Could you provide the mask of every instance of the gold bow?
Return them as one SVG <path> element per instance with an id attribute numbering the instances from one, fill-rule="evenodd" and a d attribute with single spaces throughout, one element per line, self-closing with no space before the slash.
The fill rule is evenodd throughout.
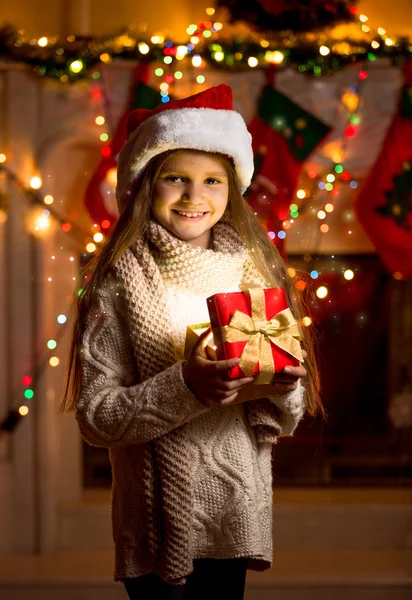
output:
<path id="1" fill-rule="evenodd" d="M 251 298 L 251 317 L 246 314 L 236 310 L 227 326 L 220 328 L 222 342 L 235 342 L 248 341 L 241 355 L 239 366 L 246 376 L 251 376 L 257 363 L 259 362 L 259 375 L 254 379 L 254 384 L 267 384 L 271 382 L 276 371 L 271 348 L 271 342 L 296 358 L 303 363 L 302 349 L 299 342 L 302 338 L 299 329 L 298 324 L 289 308 L 282 310 L 268 321 L 266 315 L 266 310 L 264 290 L 260 288 L 248 287 Z"/>

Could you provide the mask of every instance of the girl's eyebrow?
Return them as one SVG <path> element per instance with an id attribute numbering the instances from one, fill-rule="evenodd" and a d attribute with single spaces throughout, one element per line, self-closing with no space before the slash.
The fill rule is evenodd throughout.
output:
<path id="1" fill-rule="evenodd" d="M 185 169 L 177 169 L 167 168 L 162 171 L 162 175 L 167 174 L 178 174 L 186 177 L 189 175 L 183 170 Z M 227 177 L 227 173 L 222 171 L 216 171 L 212 172 L 204 173 L 205 177 Z"/>

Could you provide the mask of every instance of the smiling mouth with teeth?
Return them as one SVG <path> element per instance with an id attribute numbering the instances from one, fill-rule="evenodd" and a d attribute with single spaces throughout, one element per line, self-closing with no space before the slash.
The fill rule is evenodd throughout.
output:
<path id="1" fill-rule="evenodd" d="M 200 217 L 207 213 L 204 212 L 194 213 L 189 213 L 181 211 L 175 211 L 178 215 L 186 217 L 193 218 Z"/>

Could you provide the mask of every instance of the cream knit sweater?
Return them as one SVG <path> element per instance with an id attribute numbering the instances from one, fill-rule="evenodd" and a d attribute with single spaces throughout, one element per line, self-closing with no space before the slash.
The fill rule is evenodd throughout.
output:
<path id="1" fill-rule="evenodd" d="M 82 435 L 91 444 L 109 448 L 113 474 L 112 518 L 116 555 L 115 578 L 136 577 L 155 570 L 149 532 L 145 489 L 148 473 L 145 464 L 145 446 L 183 426 L 190 456 L 190 484 L 193 490 L 192 506 L 187 517 L 190 526 L 191 558 L 249 558 L 249 568 L 260 570 L 269 567 L 272 559 L 272 502 L 271 443 L 254 427 L 256 416 L 247 412 L 252 403 L 221 407 L 212 403 L 207 406 L 197 400 L 184 383 L 181 367 L 186 325 L 207 320 L 206 297 L 215 293 L 236 290 L 239 283 L 252 280 L 246 251 L 240 246 L 229 251 L 221 242 L 220 251 L 204 250 L 179 242 L 177 252 L 171 252 L 170 243 L 176 250 L 176 240 L 157 224 L 151 224 L 150 249 L 164 285 L 164 306 L 168 335 L 173 340 L 171 366 L 142 381 L 133 347 L 139 334 L 131 323 L 124 299 L 124 285 L 119 277 L 110 277 L 99 291 L 97 304 L 90 315 L 81 350 L 83 378 L 82 391 L 77 410 L 77 417 Z M 302 389 L 301 385 L 294 393 L 270 398 L 276 418 L 268 418 L 277 435 L 291 435 L 304 412 Z M 159 338 L 159 349 L 165 341 Z"/>

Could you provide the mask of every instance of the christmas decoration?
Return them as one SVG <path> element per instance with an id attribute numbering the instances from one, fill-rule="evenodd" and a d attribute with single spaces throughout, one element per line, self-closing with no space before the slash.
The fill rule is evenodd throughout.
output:
<path id="1" fill-rule="evenodd" d="M 282 225 L 288 216 L 302 164 L 331 130 L 328 126 L 293 102 L 268 84 L 264 89 L 258 105 L 257 115 L 249 125 L 255 157 L 255 177 L 248 198 L 250 205 L 263 221 L 275 243 L 281 251 L 286 234 Z"/>
<path id="2" fill-rule="evenodd" d="M 32 38 L 8 24 L 0 28 L 0 59 L 27 64 L 40 76 L 52 78 L 66 84 L 90 77 L 96 80 L 100 78 L 99 66 L 117 59 L 158 63 L 157 71 L 168 69 L 166 85 L 175 79 L 180 79 L 183 75 L 181 69 L 172 73 L 173 67 L 190 62 L 193 67 L 200 68 L 207 64 L 216 68 L 235 69 L 266 68 L 273 64 L 296 68 L 303 73 L 317 77 L 337 71 L 350 64 L 366 59 L 372 61 L 382 57 L 396 63 L 412 55 L 412 45 L 409 39 L 388 36 L 384 27 L 374 31 L 365 23 L 369 20 L 365 15 L 359 14 L 354 6 L 350 6 L 350 13 L 365 35 L 362 39 L 337 39 L 324 32 L 321 40 L 314 40 L 312 32 L 300 32 L 323 24 L 335 22 L 348 17 L 347 2 L 331 0 L 326 3 L 315 0 L 288 1 L 254 0 L 254 6 L 268 13 L 263 22 L 266 36 L 253 30 L 239 35 L 235 29 L 229 33 L 221 32 L 227 28 L 222 23 L 208 19 L 196 25 L 191 23 L 186 31 L 189 37 L 187 41 L 178 43 L 158 34 L 149 37 L 127 28 L 107 36 L 84 37 L 73 34 L 64 39 L 44 36 Z M 267 32 L 270 18 L 280 31 Z M 247 0 L 240 0 L 241 4 L 248 10 L 252 3 Z M 200 85 L 206 81 L 203 74 L 195 78 Z M 231 4 L 235 4 L 236 0 L 230 0 Z"/>
<path id="3" fill-rule="evenodd" d="M 138 67 L 136 68 L 131 88 L 128 106 L 120 120 L 110 145 L 107 145 L 102 148 L 102 158 L 86 189 L 84 201 L 91 218 L 96 223 L 101 224 L 108 221 L 108 226 L 104 229 L 109 229 L 117 219 L 117 215 L 110 211 L 106 205 L 102 191 L 102 184 L 117 169 L 117 157 L 123 145 L 127 138 L 127 123 L 131 111 L 137 108 L 142 108 L 153 109 L 160 103 L 160 95 L 152 88 L 146 84 L 147 78 L 147 65 L 144 63 L 139 63 Z"/>
<path id="4" fill-rule="evenodd" d="M 355 206 L 359 220 L 375 247 L 383 262 L 392 273 L 398 273 L 403 278 L 412 278 L 412 108 L 412 62 L 404 62 L 404 85 L 398 112 L 395 116 L 389 129 L 380 154 L 369 177 L 356 201 Z"/>
<path id="5" fill-rule="evenodd" d="M 218 6 L 228 8 L 231 16 L 231 21 L 245 21 L 250 25 L 266 32 L 273 30 L 278 31 L 290 29 L 296 32 L 312 30 L 335 25 L 342 22 L 352 21 L 354 17 L 354 2 L 346 0 L 225 0 L 218 0 Z"/>

